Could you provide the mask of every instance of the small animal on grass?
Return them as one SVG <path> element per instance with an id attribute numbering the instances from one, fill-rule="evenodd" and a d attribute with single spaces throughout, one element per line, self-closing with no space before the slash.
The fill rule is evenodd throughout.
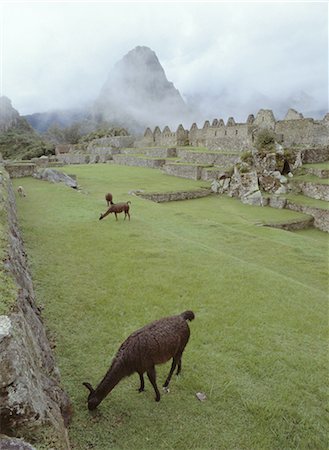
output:
<path id="1" fill-rule="evenodd" d="M 153 387 L 155 392 L 155 400 L 160 402 L 160 393 L 157 387 L 155 365 L 164 363 L 172 358 L 172 364 L 167 378 L 163 386 L 166 391 L 168 391 L 169 382 L 177 365 L 177 375 L 180 373 L 182 365 L 182 355 L 190 336 L 190 331 L 187 321 L 192 321 L 195 317 L 194 313 L 189 310 L 177 315 L 163 318 L 147 325 L 131 334 L 122 344 L 116 354 L 109 369 L 102 380 L 94 390 L 90 383 L 84 382 L 83 384 L 90 392 L 88 399 L 88 409 L 93 411 L 123 378 L 131 375 L 136 372 L 139 374 L 140 382 L 139 392 L 144 392 L 144 373 L 146 372 L 149 380 Z"/>
<path id="2" fill-rule="evenodd" d="M 18 194 L 22 197 L 26 197 L 26 194 L 24 188 L 22 186 L 18 186 L 17 190 Z"/>
<path id="3" fill-rule="evenodd" d="M 113 202 L 113 197 L 111 193 L 107 193 L 105 196 L 105 197 L 107 204 L 108 208 L 111 203 L 111 205 L 115 204 Z"/>
<path id="4" fill-rule="evenodd" d="M 103 214 L 101 213 L 99 220 L 101 220 L 107 216 L 108 214 L 113 213 L 115 214 L 116 220 L 118 220 L 117 215 L 119 213 L 124 212 L 125 215 L 124 218 L 125 221 L 127 215 L 130 221 L 130 217 L 129 208 L 130 210 L 129 204 L 131 204 L 131 202 L 129 201 L 125 203 L 122 203 L 112 204 L 110 208 Z"/>

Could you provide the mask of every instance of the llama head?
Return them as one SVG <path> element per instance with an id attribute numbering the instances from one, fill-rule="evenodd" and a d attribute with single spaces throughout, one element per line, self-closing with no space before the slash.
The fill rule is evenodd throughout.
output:
<path id="1" fill-rule="evenodd" d="M 88 402 L 88 408 L 90 411 L 96 409 L 102 399 L 97 399 L 99 398 L 95 395 L 95 391 L 92 387 L 91 384 L 87 382 L 83 382 L 83 384 L 90 392 L 90 393 L 87 400 Z"/>
<path id="2" fill-rule="evenodd" d="M 103 218 L 103 214 L 101 212 L 99 219 L 100 220 L 104 219 Z"/>

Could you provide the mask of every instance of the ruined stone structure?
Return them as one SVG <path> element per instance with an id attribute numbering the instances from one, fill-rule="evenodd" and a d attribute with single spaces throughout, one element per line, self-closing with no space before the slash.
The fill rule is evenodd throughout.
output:
<path id="1" fill-rule="evenodd" d="M 156 127 L 153 132 L 147 128 L 142 139 L 136 143 L 136 146 L 180 146 L 189 145 L 195 147 L 205 147 L 211 150 L 234 150 L 241 151 L 251 149 L 253 145 L 257 133 L 264 128 L 272 130 L 276 136 L 276 140 L 281 143 L 284 147 L 305 146 L 312 147 L 321 147 L 329 144 L 329 114 L 326 114 L 322 120 L 315 120 L 311 118 L 304 118 L 302 114 L 292 109 L 289 110 L 283 120 L 276 120 L 272 111 L 270 110 L 261 109 L 255 117 L 251 114 L 247 119 L 246 123 L 236 123 L 233 117 L 229 118 L 226 125 L 223 120 L 214 119 L 211 124 L 207 119 L 200 130 L 195 122 L 188 131 L 180 124 L 176 132 L 172 132 L 167 125 L 161 133 L 160 127 Z"/>

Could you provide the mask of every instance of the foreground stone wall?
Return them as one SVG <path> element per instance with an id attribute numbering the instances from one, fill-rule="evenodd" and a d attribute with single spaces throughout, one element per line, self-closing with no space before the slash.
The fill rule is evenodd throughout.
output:
<path id="1" fill-rule="evenodd" d="M 0 263 L 0 271 L 2 290 L 0 325 L 0 415 L 1 433 L 11 436 L 24 437 L 29 440 L 42 431 L 44 437 L 53 443 L 46 448 L 54 446 L 59 449 L 69 449 L 66 427 L 70 419 L 71 413 L 71 407 L 68 397 L 61 387 L 59 374 L 50 345 L 46 335 L 40 312 L 36 304 L 32 280 L 29 271 L 25 252 L 17 221 L 14 192 L 7 172 L 0 166 L 0 201 L 2 237 L 1 248 L 3 259 Z"/>

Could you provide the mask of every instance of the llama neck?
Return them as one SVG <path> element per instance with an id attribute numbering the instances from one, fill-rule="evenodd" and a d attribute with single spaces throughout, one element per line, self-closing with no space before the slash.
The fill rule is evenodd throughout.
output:
<path id="1" fill-rule="evenodd" d="M 120 364 L 120 362 L 114 361 L 106 374 L 95 390 L 94 394 L 99 398 L 103 398 L 110 393 L 113 389 L 121 380 L 123 378 L 128 375 L 125 370 L 124 365 Z"/>

